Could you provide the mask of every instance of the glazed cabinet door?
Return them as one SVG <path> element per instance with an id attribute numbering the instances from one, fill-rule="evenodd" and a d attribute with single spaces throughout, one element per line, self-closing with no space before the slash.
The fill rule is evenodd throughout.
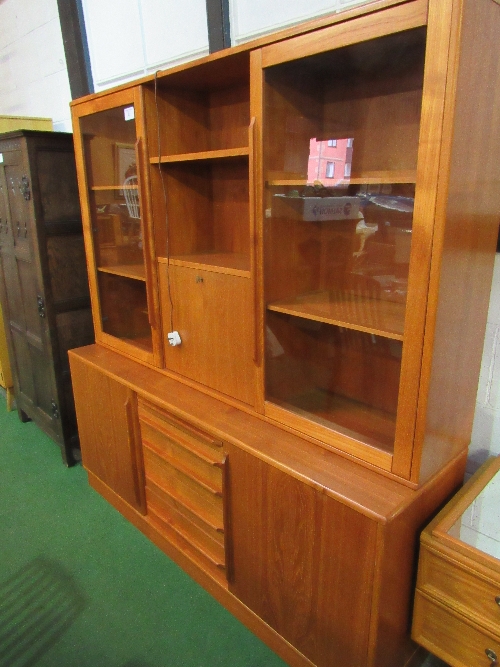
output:
<path id="1" fill-rule="evenodd" d="M 426 97 L 435 58 L 431 48 L 436 35 L 427 28 L 427 3 L 415 1 L 363 16 L 347 26 L 341 22 L 320 32 L 265 47 L 257 58 L 262 64 L 263 164 L 263 265 L 265 340 L 265 414 L 386 470 L 408 477 L 418 392 L 418 362 L 422 348 L 426 295 L 425 291 L 430 255 L 428 241 L 432 220 L 424 218 L 423 209 L 432 207 L 433 188 L 419 186 L 423 163 L 429 159 L 427 138 L 430 112 L 435 113 L 439 96 Z"/>
<path id="2" fill-rule="evenodd" d="M 70 353 L 71 374 L 76 408 L 82 458 L 82 462 L 89 474 L 91 483 L 93 475 L 139 512 L 145 514 L 144 478 L 136 395 L 133 391 Z"/>
<path id="3" fill-rule="evenodd" d="M 156 331 L 155 326 L 154 284 L 150 273 L 149 244 L 143 164 L 144 160 L 141 120 L 141 102 L 137 89 L 130 89 L 101 100 L 97 107 L 89 103 L 73 107 L 73 118 L 80 196 L 82 207 L 96 337 L 98 341 L 141 360 L 153 363 L 158 352 L 154 343 Z"/>
<path id="4" fill-rule="evenodd" d="M 337 502 L 304 483 L 237 448 L 229 448 L 229 465 L 232 549 L 232 566 L 231 591 L 318 667 L 357 667 L 368 664 L 368 648 L 375 563 L 377 528 L 376 522 Z"/>

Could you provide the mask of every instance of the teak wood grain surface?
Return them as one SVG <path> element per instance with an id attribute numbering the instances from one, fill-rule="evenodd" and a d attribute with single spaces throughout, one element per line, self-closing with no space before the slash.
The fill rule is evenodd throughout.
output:
<path id="1" fill-rule="evenodd" d="M 500 209 L 499 115 L 500 5 L 491 0 L 379 0 L 333 14 L 71 103 L 97 343 L 70 353 L 79 420 L 86 443 L 82 458 L 93 486 L 293 667 L 414 667 L 423 658 L 409 634 L 419 532 L 462 482 L 474 407 Z M 417 604 L 426 605 L 439 635 L 443 605 L 419 593 Z M 113 418 L 94 428 L 100 385 Z M 463 575 L 459 581 L 483 598 L 488 591 Z M 124 210 L 130 196 L 136 205 L 132 215 Z M 124 181 L 125 160 L 134 182 Z"/>
<path id="2" fill-rule="evenodd" d="M 488 460 L 426 528 L 421 535 L 421 540 L 415 609 L 413 615 L 412 636 L 422 645 L 454 667 L 473 667 L 495 663 L 500 647 L 500 562 L 491 549 L 481 547 L 480 534 L 475 536 L 464 516 L 474 501 L 479 500 L 481 492 L 488 493 L 488 486 L 500 468 L 500 456 Z M 469 527 L 469 536 L 464 538 L 461 529 L 462 519 L 465 527 Z"/>

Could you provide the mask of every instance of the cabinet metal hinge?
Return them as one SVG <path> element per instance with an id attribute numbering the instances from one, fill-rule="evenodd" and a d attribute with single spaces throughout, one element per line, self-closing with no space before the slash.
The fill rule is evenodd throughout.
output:
<path id="1" fill-rule="evenodd" d="M 59 419 L 59 412 L 58 407 L 54 399 L 51 401 L 52 415 L 54 419 Z"/>
<path id="2" fill-rule="evenodd" d="M 20 185 L 19 186 L 20 191 L 26 201 L 29 201 L 31 197 L 29 181 L 27 177 L 28 176 L 22 176 Z"/>
<path id="3" fill-rule="evenodd" d="M 37 303 L 38 313 L 40 318 L 45 318 L 46 315 L 45 310 L 45 306 L 43 297 L 41 295 L 37 295 Z"/>

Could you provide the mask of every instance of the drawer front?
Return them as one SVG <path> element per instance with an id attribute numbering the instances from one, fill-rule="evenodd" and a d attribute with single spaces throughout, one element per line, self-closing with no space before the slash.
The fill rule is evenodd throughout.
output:
<path id="1" fill-rule="evenodd" d="M 483 578 L 472 572 L 465 569 L 455 562 L 444 557 L 439 554 L 424 548 L 420 555 L 418 587 L 432 597 L 437 598 L 466 616 L 494 634 L 500 636 L 500 607 L 496 600 L 500 594 L 500 584 Z"/>
<path id="2" fill-rule="evenodd" d="M 224 539 L 222 529 L 217 530 L 211 527 L 187 507 L 173 498 L 151 483 L 147 484 L 146 495 L 149 513 L 154 513 L 156 520 L 164 530 L 172 529 L 190 543 L 214 566 L 222 570 L 225 566 Z"/>
<path id="3" fill-rule="evenodd" d="M 203 485 L 217 493 L 222 493 L 222 477 L 221 462 L 202 458 L 191 450 L 185 447 L 168 435 L 141 421 L 141 432 L 143 445 L 155 452 L 158 456 Z"/>
<path id="4" fill-rule="evenodd" d="M 205 457 L 211 461 L 222 461 L 223 457 L 222 441 L 210 435 L 193 425 L 163 411 L 159 408 L 140 397 L 138 403 L 139 416 L 141 423 L 145 423 L 162 433 L 194 453 L 198 453 L 201 458 Z"/>
<path id="5" fill-rule="evenodd" d="M 482 631 L 471 623 L 465 618 L 438 602 L 429 599 L 417 589 L 415 601 L 414 619 L 412 636 L 414 640 L 420 644 L 453 667 L 489 667 L 493 662 L 492 657 L 488 657 L 487 652 L 491 652 L 500 658 L 500 638 L 495 638 Z"/>
<path id="6" fill-rule="evenodd" d="M 223 511 L 222 494 L 213 491 L 179 470 L 147 447 L 144 447 L 144 458 L 146 481 L 150 480 L 159 487 L 187 506 L 198 509 L 201 516 L 205 516 L 208 522 L 217 525 L 222 524 L 223 518 Z"/>
<path id="7" fill-rule="evenodd" d="M 226 561 L 224 523 L 224 494 L 225 454 L 221 442 L 196 427 L 165 412 L 141 398 L 139 402 L 139 416 L 145 468 L 147 516 L 150 524 L 173 544 L 205 570 L 220 580 L 224 580 L 226 576 Z"/>

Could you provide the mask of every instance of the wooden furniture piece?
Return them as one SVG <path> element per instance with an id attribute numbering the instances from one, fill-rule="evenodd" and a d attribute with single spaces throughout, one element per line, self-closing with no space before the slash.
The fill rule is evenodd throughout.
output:
<path id="1" fill-rule="evenodd" d="M 409 637 L 412 580 L 420 528 L 462 481 L 472 423 L 498 226 L 500 166 L 494 157 L 500 148 L 499 110 L 500 5 L 492 0 L 377 0 L 72 103 L 75 147 L 97 345 L 70 352 L 83 459 L 91 484 L 292 665 L 400 667 L 416 649 Z M 125 195 L 135 194 L 132 216 Z"/>
<path id="2" fill-rule="evenodd" d="M 454 667 L 497 666 L 500 655 L 500 533 L 498 521 L 500 502 L 500 456 L 486 462 L 422 533 L 417 586 L 412 633 L 415 640 Z"/>
<path id="3" fill-rule="evenodd" d="M 6 390 L 7 410 L 11 410 L 13 405 L 14 397 L 13 382 L 7 345 L 7 340 L 4 328 L 3 315 L 0 308 L 0 384 Z M 51 118 L 46 118 L 11 116 L 0 116 L 0 133 L 16 130 L 25 129 L 33 129 L 38 130 L 51 131 L 53 127 Z"/>
<path id="4" fill-rule="evenodd" d="M 0 385 L 5 389 L 6 393 L 7 410 L 11 411 L 14 398 L 13 387 L 13 382 L 7 346 L 7 340 L 4 327 L 3 314 L 0 306 Z"/>
<path id="5" fill-rule="evenodd" d="M 53 123 L 51 118 L 46 118 L 22 116 L 18 116 L 0 115 L 0 133 L 4 133 L 23 129 L 25 130 L 53 131 Z"/>
<path id="6" fill-rule="evenodd" d="M 69 348 L 93 342 L 93 333 L 77 186 L 72 136 L 68 134 L 24 130 L 0 135 L 0 293 L 19 415 L 22 421 L 32 419 L 61 446 L 63 461 L 69 466 L 79 457 L 78 436 L 67 354 Z"/>

